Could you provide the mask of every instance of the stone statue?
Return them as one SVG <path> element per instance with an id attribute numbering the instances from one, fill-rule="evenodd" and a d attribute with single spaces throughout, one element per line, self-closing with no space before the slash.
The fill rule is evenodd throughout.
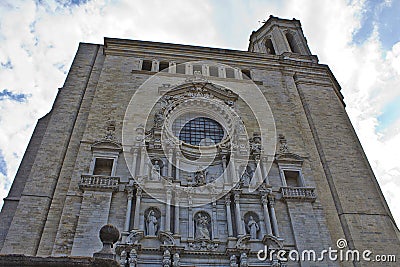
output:
<path id="1" fill-rule="evenodd" d="M 196 221 L 196 227 L 195 238 L 198 239 L 206 239 L 210 240 L 210 234 L 208 229 L 209 223 L 207 217 L 208 216 L 203 216 L 199 213 L 197 216 Z"/>
<path id="2" fill-rule="evenodd" d="M 159 160 L 155 160 L 154 163 L 151 173 L 151 180 L 158 180 L 160 179 L 161 171 L 161 167 L 159 163 Z"/>
<path id="3" fill-rule="evenodd" d="M 129 257 L 130 255 L 129 260 L 129 267 L 136 267 L 137 265 L 137 253 L 135 249 L 132 249 L 130 252 Z"/>
<path id="4" fill-rule="evenodd" d="M 158 128 L 162 126 L 164 121 L 164 118 L 163 109 L 159 109 L 161 110 L 157 111 L 154 117 L 154 123 L 156 128 Z"/>
<path id="5" fill-rule="evenodd" d="M 236 255 L 232 255 L 230 258 L 230 267 L 238 267 L 237 260 L 237 259 Z"/>
<path id="6" fill-rule="evenodd" d="M 249 165 L 247 165 L 244 172 L 241 177 L 241 183 L 245 186 L 249 186 L 250 182 L 254 172 Z"/>
<path id="7" fill-rule="evenodd" d="M 180 267 L 180 257 L 178 253 L 175 253 L 173 256 L 173 261 L 172 266 L 175 267 Z"/>
<path id="8" fill-rule="evenodd" d="M 200 171 L 196 171 L 195 174 L 195 181 L 196 185 L 204 185 L 206 182 L 206 176 L 205 171 L 201 170 Z"/>
<path id="9" fill-rule="evenodd" d="M 155 236 L 157 232 L 158 225 L 158 221 L 155 215 L 155 214 L 154 210 L 150 210 L 147 216 L 147 221 L 146 219 L 147 225 L 147 234 L 150 236 Z"/>
<path id="10" fill-rule="evenodd" d="M 171 267 L 171 256 L 169 250 L 165 250 L 163 254 L 162 266 L 165 267 Z"/>
<path id="11" fill-rule="evenodd" d="M 250 236 L 250 239 L 257 239 L 257 233 L 259 230 L 260 229 L 258 223 L 254 220 L 253 216 L 250 216 L 247 225 Z"/>
<path id="12" fill-rule="evenodd" d="M 246 253 L 244 252 L 242 252 L 240 258 L 240 267 L 248 267 L 248 258 Z"/>

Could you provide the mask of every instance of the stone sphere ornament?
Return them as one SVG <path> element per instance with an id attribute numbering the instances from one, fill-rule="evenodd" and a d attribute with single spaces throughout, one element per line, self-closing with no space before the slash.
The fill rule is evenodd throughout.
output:
<path id="1" fill-rule="evenodd" d="M 120 236 L 120 232 L 119 231 L 114 225 L 110 224 L 106 224 L 100 229 L 99 236 L 102 243 L 104 243 L 113 244 L 117 242 Z"/>

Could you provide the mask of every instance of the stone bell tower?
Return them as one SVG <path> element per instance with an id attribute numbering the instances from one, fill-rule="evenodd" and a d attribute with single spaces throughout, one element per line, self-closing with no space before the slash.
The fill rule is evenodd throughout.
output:
<path id="1" fill-rule="evenodd" d="M 250 42 L 248 50 L 249 52 L 264 53 L 272 55 L 281 55 L 287 52 L 310 56 L 311 52 L 308 46 L 302 30 L 300 21 L 295 19 L 291 20 L 278 18 L 271 15 L 267 21 L 265 21 L 264 25 L 256 31 L 253 31 L 250 37 Z"/>

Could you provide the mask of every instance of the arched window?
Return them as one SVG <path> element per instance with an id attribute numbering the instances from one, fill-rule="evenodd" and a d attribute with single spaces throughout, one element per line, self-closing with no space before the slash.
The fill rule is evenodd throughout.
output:
<path id="1" fill-rule="evenodd" d="M 188 144 L 199 146 L 207 146 L 217 144 L 221 142 L 224 136 L 224 129 L 219 123 L 212 119 L 204 117 L 187 114 L 176 119 L 173 124 L 172 129 L 175 135 L 182 141 Z"/>
<path id="2" fill-rule="evenodd" d="M 287 31 L 286 35 L 285 35 L 289 45 L 292 52 L 296 53 L 300 53 L 300 52 L 296 43 L 292 34 L 288 32 Z"/>
<path id="3" fill-rule="evenodd" d="M 265 42 L 267 52 L 268 54 L 275 55 L 276 53 L 271 39 L 266 39 L 266 44 Z"/>

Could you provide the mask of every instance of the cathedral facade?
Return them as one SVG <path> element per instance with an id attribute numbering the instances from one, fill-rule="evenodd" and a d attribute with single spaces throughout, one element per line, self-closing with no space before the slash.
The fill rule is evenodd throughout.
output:
<path id="1" fill-rule="evenodd" d="M 361 266 L 375 265 L 362 259 L 342 261 L 319 257 L 322 250 L 335 249 L 364 251 L 369 250 L 374 254 L 396 255 L 400 251 L 399 232 L 346 112 L 340 86 L 328 66 L 318 63 L 318 58 L 311 53 L 298 20 L 287 20 L 271 16 L 261 28 L 251 34 L 248 51 L 241 51 L 161 43 L 105 38 L 104 45 L 81 43 L 64 84 L 58 94 L 51 111 L 38 122 L 0 216 L 0 254 L 21 254 L 46 257 L 77 256 L 91 257 L 103 247 L 98 235 L 102 225 L 111 224 L 120 230 L 120 237 L 113 247 L 116 261 L 122 266 Z M 315 250 L 318 259 L 290 260 L 290 251 L 301 252 Z"/>

